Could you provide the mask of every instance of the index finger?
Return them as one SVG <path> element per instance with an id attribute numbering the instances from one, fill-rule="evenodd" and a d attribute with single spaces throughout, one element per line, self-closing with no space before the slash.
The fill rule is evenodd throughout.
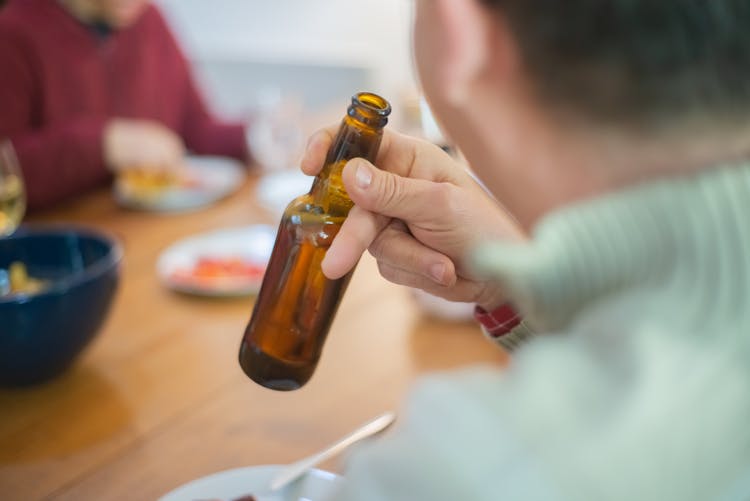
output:
<path id="1" fill-rule="evenodd" d="M 451 182 L 457 184 L 464 184 L 468 176 L 449 155 L 436 146 L 428 142 L 392 131 L 385 130 L 382 139 L 378 153 L 374 164 L 379 168 L 404 177 L 440 182 Z M 308 175 L 317 175 L 324 165 L 327 153 L 336 137 L 340 125 L 333 125 L 319 130 L 311 135 L 300 164 L 301 170 Z"/>
<path id="2" fill-rule="evenodd" d="M 318 130 L 311 135 L 308 141 L 300 163 L 301 170 L 308 175 L 317 175 L 323 167 L 328 151 L 333 143 L 341 124 L 336 124 Z M 391 134 L 385 130 L 375 164 L 379 164 L 384 158 L 392 140 Z M 410 155 L 403 155 L 409 158 Z"/>
<path id="3" fill-rule="evenodd" d="M 354 268 L 362 255 L 372 243 L 380 232 L 388 225 L 390 218 L 374 214 L 355 205 L 350 212 L 328 250 L 321 264 L 324 274 L 331 279 L 338 279 Z"/>
<path id="4" fill-rule="evenodd" d="M 323 167 L 328 150 L 333 142 L 339 125 L 334 125 L 319 130 L 312 134 L 309 139 L 301 160 L 300 167 L 305 174 L 313 176 L 318 174 Z"/>

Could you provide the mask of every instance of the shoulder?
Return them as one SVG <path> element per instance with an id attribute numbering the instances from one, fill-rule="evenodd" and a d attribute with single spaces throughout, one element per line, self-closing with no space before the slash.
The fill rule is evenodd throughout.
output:
<path id="1" fill-rule="evenodd" d="M 54 18 L 60 8 L 53 0 L 11 0 L 2 8 L 0 8 L 0 24 L 3 28 L 12 27 L 17 30 L 34 31 L 42 28 L 48 23 L 50 18 Z"/>
<path id="2" fill-rule="evenodd" d="M 35 40 L 40 38 L 40 34 L 47 34 L 53 31 L 57 31 L 57 27 L 64 18 L 62 8 L 56 4 L 56 0 L 10 0 L 4 8 L 0 9 L 0 42 L 6 49 L 9 45 L 18 51 L 25 50 L 32 50 L 36 45 Z"/>
<path id="3" fill-rule="evenodd" d="M 137 22 L 137 28 L 160 32 L 164 34 L 171 34 L 168 24 L 159 8 L 151 2 L 145 9 L 141 17 Z"/>
<path id="4" fill-rule="evenodd" d="M 171 29 L 167 20 L 157 6 L 149 4 L 146 9 L 137 22 L 132 28 L 131 33 L 139 38 L 148 39 L 152 45 L 152 49 L 157 48 L 162 51 L 165 51 L 173 56 L 176 54 L 182 55 L 182 51 Z"/>
<path id="5" fill-rule="evenodd" d="M 34 6 L 37 2 L 31 2 L 11 1 L 4 8 L 0 9 L 0 35 L 4 38 L 17 37 L 26 32 L 31 32 L 35 27 L 35 10 Z"/>
<path id="6" fill-rule="evenodd" d="M 4 9 L 0 10 L 0 58 L 7 62 L 8 57 L 20 58 L 23 57 L 28 57 L 34 46 L 33 42 L 34 32 L 37 27 L 35 22 L 34 11 L 24 2 L 12 2 Z M 32 4 L 37 2 L 28 2 Z"/>
<path id="7" fill-rule="evenodd" d="M 478 501 L 493 501 L 499 499 L 533 499 L 558 500 L 553 484 L 546 476 L 540 458 L 535 457 L 532 446 L 514 430 L 518 425 L 511 420 L 507 409 L 515 405 L 509 394 L 505 374 L 496 368 L 477 367 L 471 369 L 429 376 L 421 380 L 411 393 L 405 409 L 400 412 L 399 422 L 386 436 L 360 446 L 350 454 L 346 473 L 347 481 L 340 499 L 350 501 L 425 499 L 440 501 L 467 499 Z M 524 492 L 524 498 L 513 495 Z"/>

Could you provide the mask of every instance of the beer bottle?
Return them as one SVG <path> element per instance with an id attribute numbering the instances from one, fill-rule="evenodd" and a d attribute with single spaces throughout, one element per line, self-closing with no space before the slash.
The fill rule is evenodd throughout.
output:
<path id="1" fill-rule="evenodd" d="M 374 162 L 391 109 L 386 99 L 371 93 L 359 93 L 354 96 L 326 158 L 324 166 L 313 182 L 310 192 L 295 199 L 287 206 L 281 221 L 273 250 L 255 306 L 240 347 L 239 360 L 243 371 L 257 383 L 271 389 L 285 391 L 298 389 L 310 379 L 316 367 L 327 335 L 335 314 L 352 274 L 333 280 L 326 278 L 321 269 L 321 261 L 353 205 L 343 185 L 341 177 L 342 169 L 348 160 L 358 157 Z"/>

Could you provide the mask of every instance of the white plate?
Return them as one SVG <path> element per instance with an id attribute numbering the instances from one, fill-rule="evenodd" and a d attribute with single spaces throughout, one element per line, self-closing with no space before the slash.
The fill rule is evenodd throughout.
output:
<path id="1" fill-rule="evenodd" d="M 265 207 L 277 215 L 281 215 L 288 204 L 294 199 L 310 191 L 314 177 L 308 176 L 297 170 L 286 170 L 265 174 L 256 187 L 256 199 Z"/>
<path id="2" fill-rule="evenodd" d="M 456 322 L 472 320 L 473 318 L 475 303 L 454 302 L 430 294 L 420 289 L 411 289 L 414 298 L 422 310 L 427 314 L 437 319 Z"/>
<path id="3" fill-rule="evenodd" d="M 115 181 L 113 188 L 114 196 L 117 203 L 124 207 L 139 210 L 162 212 L 168 212 L 190 210 L 210 205 L 234 192 L 242 183 L 246 175 L 244 167 L 236 160 L 224 157 L 202 156 L 187 156 L 185 160 L 185 177 L 191 181 L 190 185 L 165 189 L 159 196 L 151 197 L 141 197 L 133 195 L 122 184 Z"/>
<path id="4" fill-rule="evenodd" d="M 272 477 L 278 472 L 281 466 L 256 466 L 229 470 L 204 477 L 190 482 L 161 497 L 158 501 L 182 501 L 213 500 L 230 501 L 239 497 L 252 494 L 261 495 L 266 493 Z M 284 501 L 324 501 L 330 498 L 342 482 L 342 477 L 329 472 L 314 469 L 309 471 L 306 475 L 285 489 L 284 496 L 280 498 Z"/>
<path id="5" fill-rule="evenodd" d="M 262 275 L 255 277 L 229 277 L 207 281 L 179 279 L 186 270 L 192 270 L 201 258 L 218 259 L 240 259 L 245 263 L 265 269 L 273 248 L 276 232 L 274 228 L 264 225 L 254 225 L 245 227 L 225 229 L 197 235 L 180 240 L 162 252 L 157 262 L 156 269 L 158 277 L 167 287 L 181 292 L 206 296 L 237 296 L 257 293 L 262 282 Z"/>

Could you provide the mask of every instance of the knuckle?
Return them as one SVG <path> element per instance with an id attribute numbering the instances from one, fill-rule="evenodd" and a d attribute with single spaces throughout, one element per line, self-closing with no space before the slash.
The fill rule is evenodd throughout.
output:
<path id="1" fill-rule="evenodd" d="M 387 238 L 385 238 L 382 233 L 376 237 L 370 245 L 368 249 L 371 255 L 377 259 L 380 265 L 380 260 L 382 260 L 388 248 Z"/>
<path id="2" fill-rule="evenodd" d="M 385 174 L 379 177 L 381 177 L 380 189 L 378 191 L 378 205 L 385 210 L 389 210 L 397 207 L 402 201 L 404 197 L 404 185 L 396 175 L 390 174 Z"/>
<path id="3" fill-rule="evenodd" d="M 401 221 L 397 220 L 392 220 L 372 241 L 368 249 L 373 256 L 378 260 L 394 264 L 395 263 L 402 264 L 411 263 L 410 259 L 406 261 L 401 257 L 405 250 L 410 248 L 406 240 L 412 238 L 401 228 L 405 227 Z M 406 254 L 412 252 L 410 250 Z"/>
<path id="4" fill-rule="evenodd" d="M 377 262 L 378 270 L 381 276 L 387 280 L 394 283 L 401 284 L 398 280 L 398 272 L 392 267 L 379 260 Z"/>
<path id="5" fill-rule="evenodd" d="M 378 261 L 378 268 L 380 273 L 383 278 L 392 283 L 399 285 L 411 287 L 415 286 L 415 282 L 408 273 L 380 261 Z"/>
<path id="6" fill-rule="evenodd" d="M 425 270 L 429 267 L 428 260 L 425 255 L 424 249 L 418 245 L 412 245 L 405 249 L 404 250 L 401 265 L 405 268 L 421 275 L 426 273 Z"/>
<path id="7" fill-rule="evenodd" d="M 467 194 L 462 188 L 450 183 L 438 183 L 435 187 L 435 200 L 436 206 L 443 208 L 442 213 L 451 221 L 453 221 L 452 225 L 459 226 L 467 220 L 470 202 L 467 198 Z"/>
<path id="8" fill-rule="evenodd" d="M 442 207 L 451 212 L 459 210 L 461 205 L 459 189 L 453 184 L 445 182 L 433 184 L 433 197 L 436 205 Z"/>

